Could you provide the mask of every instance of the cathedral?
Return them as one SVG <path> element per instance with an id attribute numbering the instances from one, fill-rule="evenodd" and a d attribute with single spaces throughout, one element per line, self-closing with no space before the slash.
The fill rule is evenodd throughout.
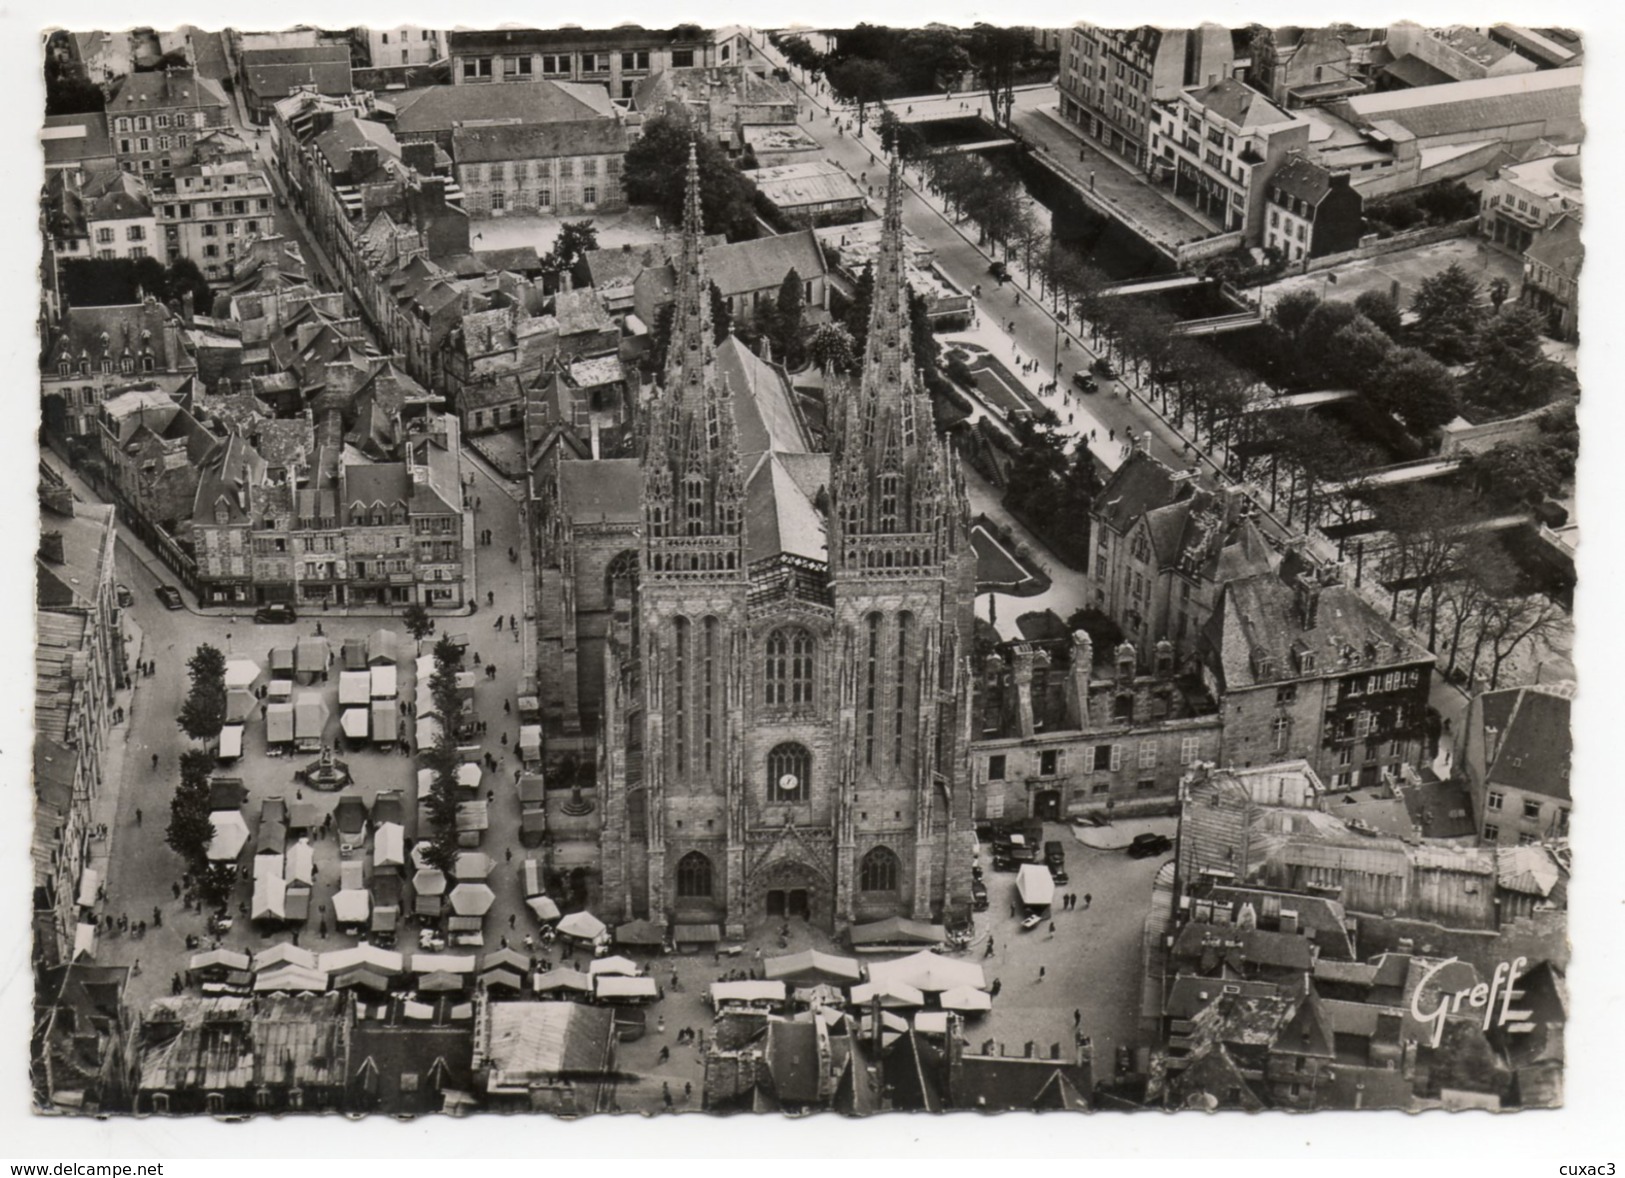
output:
<path id="1" fill-rule="evenodd" d="M 900 172 L 891 169 L 866 347 L 856 377 L 828 376 L 821 437 L 810 427 L 783 371 L 730 336 L 715 344 L 696 163 L 691 152 L 668 352 L 661 378 L 634 406 L 624 439 L 573 423 L 526 428 L 532 439 L 538 690 L 550 774 L 591 781 L 600 818 L 597 912 L 603 919 L 715 925 L 736 937 L 761 920 L 800 917 L 830 931 L 889 916 L 952 921 L 969 916 L 973 810 L 969 761 L 974 573 L 965 491 L 956 456 L 935 431 L 928 397 L 913 361 L 903 256 Z"/>

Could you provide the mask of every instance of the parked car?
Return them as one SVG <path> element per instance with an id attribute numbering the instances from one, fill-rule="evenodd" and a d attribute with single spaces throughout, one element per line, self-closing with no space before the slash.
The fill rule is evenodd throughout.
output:
<path id="1" fill-rule="evenodd" d="M 116 584 L 116 598 L 119 606 L 125 608 L 131 607 L 134 603 L 134 596 L 131 590 L 123 584 Z"/>
<path id="2" fill-rule="evenodd" d="M 1044 843 L 1044 860 L 1051 868 L 1064 867 L 1065 863 L 1065 852 L 1064 845 L 1058 840 L 1049 840 Z"/>
<path id="3" fill-rule="evenodd" d="M 286 624 L 296 622 L 297 614 L 293 607 L 285 603 L 271 603 L 260 607 L 255 611 L 254 618 L 255 623 L 278 624 Z"/>
<path id="4" fill-rule="evenodd" d="M 178 589 L 169 585 L 160 585 L 155 589 L 155 594 L 165 608 L 172 611 L 184 608 L 184 601 Z"/>
<path id="5" fill-rule="evenodd" d="M 973 910 L 978 911 L 986 911 L 989 907 L 989 894 L 986 885 L 979 879 L 973 879 L 971 887 L 971 894 Z"/>
<path id="6" fill-rule="evenodd" d="M 993 861 L 993 868 L 995 872 L 1010 873 L 1016 872 L 1018 866 L 1015 860 L 1007 855 L 995 854 Z"/>
<path id="7" fill-rule="evenodd" d="M 1154 833 L 1146 833 L 1135 836 L 1129 845 L 1128 852 L 1131 857 L 1141 858 L 1161 855 L 1173 850 L 1173 842 L 1168 836 Z"/>
<path id="8" fill-rule="evenodd" d="M 1043 923 L 1043 917 L 1036 913 L 1029 914 L 1021 923 L 1020 927 L 1022 931 L 1030 931 Z"/>
<path id="9" fill-rule="evenodd" d="M 1069 881 L 1069 876 L 1064 866 L 1051 864 L 1049 867 L 1052 879 L 1056 884 L 1067 884 Z"/>
<path id="10" fill-rule="evenodd" d="M 1091 394 L 1098 391 L 1098 384 L 1092 376 L 1085 372 L 1075 372 L 1072 379 L 1074 385 L 1077 389 L 1086 394 Z"/>
<path id="11" fill-rule="evenodd" d="M 1095 374 L 1108 379 L 1114 379 L 1117 375 L 1115 368 L 1105 357 L 1099 357 L 1092 363 L 1091 369 Z"/>
<path id="12" fill-rule="evenodd" d="M 995 260 L 990 263 L 987 272 L 1001 284 L 1007 281 L 1009 277 L 1008 269 L 1005 263 L 1001 261 Z"/>

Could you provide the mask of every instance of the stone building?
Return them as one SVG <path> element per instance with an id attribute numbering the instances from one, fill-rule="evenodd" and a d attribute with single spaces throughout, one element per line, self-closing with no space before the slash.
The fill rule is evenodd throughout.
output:
<path id="1" fill-rule="evenodd" d="M 1432 757 L 1426 717 L 1434 656 L 1351 589 L 1341 584 L 1339 569 L 1316 567 L 1292 550 L 1276 570 L 1238 578 L 1224 584 L 1220 602 L 1202 631 L 1199 648 L 1210 689 L 1223 698 L 1224 734 L 1221 763 L 1241 767 L 1301 757 L 1336 791 L 1400 780 L 1403 766 L 1417 767 Z"/>
<path id="2" fill-rule="evenodd" d="M 1565 840 L 1569 832 L 1572 737 L 1570 719 L 1572 684 L 1525 686 L 1481 693 L 1472 700 L 1460 733 L 1456 765 L 1465 780 L 1482 838 L 1487 844 L 1507 847 Z"/>
<path id="3" fill-rule="evenodd" d="M 732 64 L 738 58 L 740 39 L 688 24 L 668 29 L 649 29 L 630 25 L 609 29 L 585 29 L 575 26 L 551 29 L 505 28 L 490 30 L 455 30 L 447 33 L 447 50 L 452 62 L 452 83 L 458 85 L 576 81 L 606 86 L 610 97 L 630 101 L 639 82 L 653 73 L 672 69 Z"/>
<path id="4" fill-rule="evenodd" d="M 977 819 L 1032 818 L 1060 821 L 1087 813 L 1134 807 L 1165 807 L 1177 797 L 1180 782 L 1192 765 L 1218 756 L 1222 736 L 1219 710 L 1199 681 L 1177 675 L 1171 643 L 1159 642 L 1152 675 L 1139 674 L 1133 645 L 1119 646 L 1111 666 L 1097 675 L 1090 636 L 1074 632 L 1068 649 L 1051 650 L 1039 643 L 1013 642 L 988 660 L 976 689 L 978 723 L 972 738 L 971 755 L 978 792 Z"/>
<path id="5" fill-rule="evenodd" d="M 952 455 L 935 435 L 910 351 L 900 243 L 901 181 L 894 172 L 862 380 L 833 395 L 830 454 L 815 453 L 785 382 L 754 377 L 711 340 L 707 252 L 701 241 L 697 165 L 691 156 L 685 230 L 674 267 L 679 287 L 666 372 L 638 419 L 639 457 L 581 460 L 577 446 L 552 445 L 536 477 L 543 712 L 552 755 L 596 744 L 602 806 L 602 903 L 606 915 L 723 926 L 737 934 L 759 919 L 803 914 L 826 929 L 893 914 L 952 919 L 968 911 L 971 795 L 966 744 L 970 703 L 967 661 L 974 585 L 964 492 Z"/>
<path id="6" fill-rule="evenodd" d="M 179 396 L 197 374 L 196 359 L 186 347 L 180 317 L 148 295 L 143 303 L 119 306 L 69 307 L 41 356 L 41 388 L 44 428 L 47 436 L 94 439 L 101 405 L 110 395 L 140 382 Z"/>
<path id="7" fill-rule="evenodd" d="M 161 189 L 171 185 L 175 163 L 186 158 L 195 139 L 208 129 L 228 124 L 230 103 L 215 81 L 188 70 L 170 68 L 160 71 L 132 73 L 121 79 L 106 102 L 106 120 L 119 168 L 137 173 Z"/>

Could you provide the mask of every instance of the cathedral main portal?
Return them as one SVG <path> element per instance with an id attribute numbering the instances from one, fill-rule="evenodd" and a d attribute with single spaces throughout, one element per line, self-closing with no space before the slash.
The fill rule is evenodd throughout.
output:
<path id="1" fill-rule="evenodd" d="M 790 860 L 780 860 L 764 868 L 751 882 L 748 904 L 752 918 L 780 921 L 792 918 L 803 919 L 827 928 L 833 921 L 832 892 L 822 875 L 806 864 Z"/>

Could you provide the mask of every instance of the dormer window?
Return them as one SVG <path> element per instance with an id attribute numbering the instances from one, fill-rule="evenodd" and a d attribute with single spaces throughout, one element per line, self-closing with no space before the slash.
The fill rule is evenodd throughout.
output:
<path id="1" fill-rule="evenodd" d="M 79 365 L 80 374 L 88 376 L 91 372 L 91 361 L 87 358 L 82 358 Z"/>
<path id="2" fill-rule="evenodd" d="M 130 357 L 126 356 L 120 360 L 120 369 L 123 374 L 129 374 L 133 372 L 134 368 L 133 360 Z"/>
<path id="3" fill-rule="evenodd" d="M 71 375 L 71 370 L 72 366 L 70 360 L 64 359 L 58 363 L 58 372 L 60 377 L 67 377 Z"/>
<path id="4" fill-rule="evenodd" d="M 155 367 L 155 362 L 152 356 L 149 354 L 143 356 L 141 362 L 141 369 L 143 373 L 150 373 L 154 371 Z"/>
<path id="5" fill-rule="evenodd" d="M 104 375 L 110 375 L 113 370 L 112 360 L 108 359 L 104 359 L 101 363 L 101 373 Z"/>

